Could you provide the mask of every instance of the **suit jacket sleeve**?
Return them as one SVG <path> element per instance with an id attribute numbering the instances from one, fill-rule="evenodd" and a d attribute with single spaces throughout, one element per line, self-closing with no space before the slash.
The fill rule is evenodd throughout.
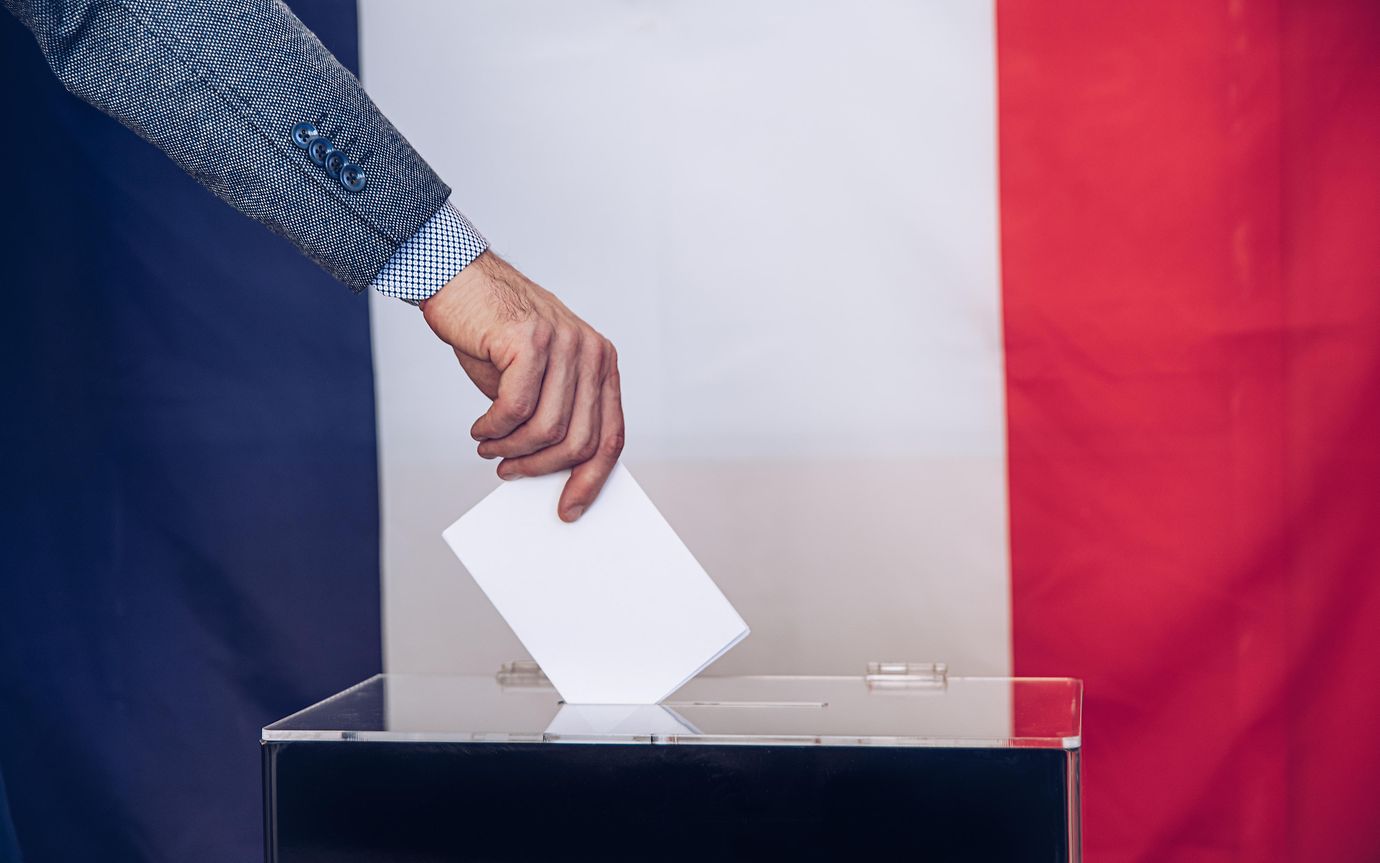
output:
<path id="1" fill-rule="evenodd" d="M 356 291 L 367 287 L 394 253 L 444 206 L 450 191 L 379 111 L 355 79 L 280 0 L 2 0 L 34 34 L 50 66 L 69 91 L 107 113 L 155 145 L 220 198 L 295 243 L 309 257 Z M 340 151 L 334 176 L 292 137 L 301 124 L 308 124 Z M 339 177 L 339 164 L 346 159 L 360 171 L 349 175 L 351 190 Z"/>

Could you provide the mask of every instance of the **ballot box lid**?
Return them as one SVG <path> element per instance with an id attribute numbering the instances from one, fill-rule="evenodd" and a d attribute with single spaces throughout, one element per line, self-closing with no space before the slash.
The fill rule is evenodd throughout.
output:
<path id="1" fill-rule="evenodd" d="M 1007 747 L 1077 749 L 1081 742 L 1081 681 L 1068 678 L 951 677 L 942 664 L 871 663 L 864 674 L 853 676 L 702 676 L 692 680 L 662 703 L 653 705 L 566 705 L 532 662 L 506 664 L 497 675 L 380 674 L 263 729 L 263 741 L 378 741 L 382 742 L 727 744 L 931 747 Z"/>

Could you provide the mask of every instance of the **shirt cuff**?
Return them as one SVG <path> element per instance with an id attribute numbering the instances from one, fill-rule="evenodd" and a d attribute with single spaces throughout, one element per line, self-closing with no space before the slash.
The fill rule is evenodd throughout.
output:
<path id="1" fill-rule="evenodd" d="M 375 277 L 371 285 L 381 293 L 415 304 L 432 296 L 466 266 L 486 250 L 487 242 L 467 219 L 447 201 L 412 237 L 400 246 Z"/>

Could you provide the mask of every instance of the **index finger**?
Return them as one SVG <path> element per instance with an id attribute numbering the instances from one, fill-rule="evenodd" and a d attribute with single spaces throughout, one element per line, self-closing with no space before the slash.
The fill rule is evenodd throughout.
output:
<path id="1" fill-rule="evenodd" d="M 574 467 L 562 493 L 558 506 L 558 517 L 567 522 L 576 521 L 596 498 L 612 471 L 623 449 L 625 429 L 621 400 L 621 383 L 616 363 L 601 390 L 601 433 L 597 451 L 589 460 Z"/>

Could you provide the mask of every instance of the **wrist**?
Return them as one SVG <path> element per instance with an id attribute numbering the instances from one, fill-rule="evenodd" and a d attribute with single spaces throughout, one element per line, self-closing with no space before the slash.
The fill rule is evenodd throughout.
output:
<path id="1" fill-rule="evenodd" d="M 424 318 L 437 335 L 453 346 L 464 345 L 485 355 L 487 350 L 484 337 L 502 326 L 528 318 L 533 310 L 533 297 L 529 289 L 530 283 L 517 271 L 495 254 L 486 250 L 456 275 L 431 297 L 420 304 Z"/>
<path id="2" fill-rule="evenodd" d="M 495 254 L 486 250 L 455 275 L 433 295 L 419 304 L 425 320 L 437 334 L 448 341 L 447 335 L 467 321 L 474 321 L 482 311 L 486 298 L 493 293 L 494 273 L 499 260 Z"/>

